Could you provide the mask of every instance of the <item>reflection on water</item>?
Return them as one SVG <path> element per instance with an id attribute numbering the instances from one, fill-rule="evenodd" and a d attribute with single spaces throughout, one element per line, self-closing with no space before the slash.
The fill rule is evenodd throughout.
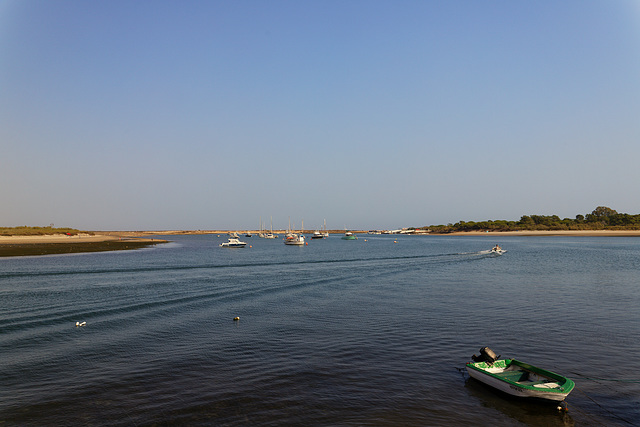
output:
<path id="1" fill-rule="evenodd" d="M 531 426 L 574 426 L 575 423 L 571 415 L 571 407 L 568 412 L 557 410 L 558 402 L 548 402 L 536 400 L 524 400 L 495 390 L 472 378 L 468 378 L 465 383 L 465 388 L 469 393 L 469 395 L 481 402 L 484 407 L 499 411 L 507 417 L 521 423 Z"/>

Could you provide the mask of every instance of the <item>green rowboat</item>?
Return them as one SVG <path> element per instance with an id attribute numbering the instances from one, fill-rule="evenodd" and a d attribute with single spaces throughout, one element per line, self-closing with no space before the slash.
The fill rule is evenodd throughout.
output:
<path id="1" fill-rule="evenodd" d="M 560 375 L 515 359 L 498 359 L 492 351 L 486 347 L 480 350 L 482 356 L 478 357 L 474 356 L 474 361 L 466 364 L 467 371 L 471 377 L 505 393 L 519 397 L 543 399 L 553 401 L 563 401 L 575 387 L 575 383 L 570 379 Z"/>

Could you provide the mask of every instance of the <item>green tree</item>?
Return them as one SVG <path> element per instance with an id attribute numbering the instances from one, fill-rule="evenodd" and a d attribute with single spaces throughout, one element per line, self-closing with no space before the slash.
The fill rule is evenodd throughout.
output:
<path id="1" fill-rule="evenodd" d="M 588 222 L 599 222 L 606 225 L 610 222 L 611 217 L 618 214 L 617 211 L 605 206 L 599 206 L 590 214 L 585 215 Z"/>
<path id="2" fill-rule="evenodd" d="M 523 216 L 522 216 L 519 222 L 519 224 L 525 228 L 529 228 L 534 226 L 535 225 L 535 221 L 530 217 L 532 216 L 525 215 Z"/>

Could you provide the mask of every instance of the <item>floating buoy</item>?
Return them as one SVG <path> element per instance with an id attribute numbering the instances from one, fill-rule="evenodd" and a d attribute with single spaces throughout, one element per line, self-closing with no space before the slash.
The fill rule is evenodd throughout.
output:
<path id="1" fill-rule="evenodd" d="M 251 244 L 249 247 L 252 248 Z"/>
<path id="2" fill-rule="evenodd" d="M 233 321 L 234 319 L 234 321 L 238 321 L 241 319 L 238 317 L 234 317 Z"/>
<path id="3" fill-rule="evenodd" d="M 81 322 L 77 321 L 76 323 L 76 327 L 81 327 L 86 326 L 86 321 Z"/>

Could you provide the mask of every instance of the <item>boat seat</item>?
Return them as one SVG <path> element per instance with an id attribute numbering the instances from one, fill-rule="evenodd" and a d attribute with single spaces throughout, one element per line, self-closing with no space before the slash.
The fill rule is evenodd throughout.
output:
<path id="1" fill-rule="evenodd" d="M 533 383 L 533 387 L 540 388 L 544 388 L 553 389 L 561 387 L 558 383 L 554 382 L 550 382 L 547 380 L 543 381 L 541 381 Z"/>
<path id="2" fill-rule="evenodd" d="M 497 376 L 503 379 L 505 379 L 514 382 L 526 381 L 528 377 L 528 372 L 518 371 L 520 370 L 515 370 L 513 371 L 505 371 L 501 373 L 495 374 Z"/>

